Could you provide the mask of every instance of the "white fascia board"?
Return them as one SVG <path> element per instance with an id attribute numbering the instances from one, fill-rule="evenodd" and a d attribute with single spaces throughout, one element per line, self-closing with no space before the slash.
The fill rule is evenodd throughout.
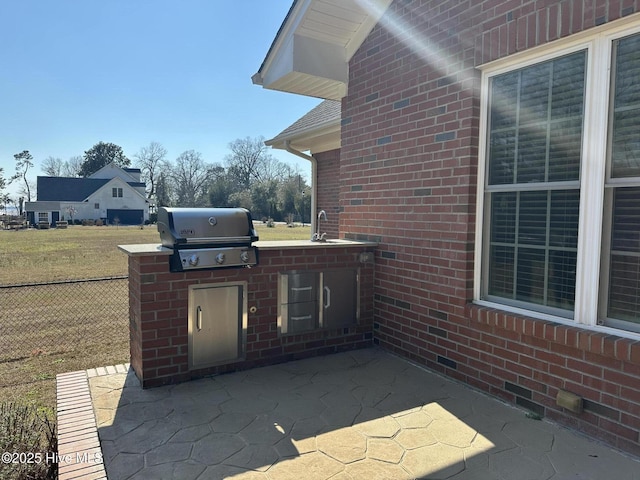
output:
<path id="1" fill-rule="evenodd" d="M 278 149 L 286 149 L 285 143 L 288 141 L 291 147 L 302 152 L 310 151 L 314 153 L 340 148 L 340 138 L 341 129 L 340 120 L 335 120 L 316 125 L 306 130 L 297 132 L 287 135 L 280 136 L 265 141 L 265 145 Z"/>

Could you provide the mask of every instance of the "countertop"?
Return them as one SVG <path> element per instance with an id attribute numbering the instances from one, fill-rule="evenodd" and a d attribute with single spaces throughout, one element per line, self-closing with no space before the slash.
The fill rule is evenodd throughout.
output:
<path id="1" fill-rule="evenodd" d="M 372 242 L 347 240 L 341 239 L 332 239 L 324 242 L 312 242 L 309 240 L 293 240 L 271 241 L 256 241 L 251 244 L 259 250 L 279 250 L 302 249 L 325 248 L 364 247 L 376 247 L 378 243 Z M 118 245 L 118 249 L 130 256 L 153 255 L 169 255 L 173 253 L 173 249 L 164 247 L 160 244 L 135 244 L 131 245 Z"/>

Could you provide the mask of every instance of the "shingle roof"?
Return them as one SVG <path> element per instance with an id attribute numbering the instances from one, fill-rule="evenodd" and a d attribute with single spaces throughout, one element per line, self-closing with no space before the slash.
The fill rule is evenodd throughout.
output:
<path id="1" fill-rule="evenodd" d="M 341 116 L 341 102 L 333 100 L 325 100 L 318 105 L 306 114 L 284 130 L 276 136 L 273 140 L 283 137 L 290 137 L 315 129 L 332 122 L 340 122 Z"/>
<path id="2" fill-rule="evenodd" d="M 62 177 L 39 177 L 37 179 L 37 201 L 83 201 L 94 192 L 112 179 L 96 179 L 84 178 Z"/>

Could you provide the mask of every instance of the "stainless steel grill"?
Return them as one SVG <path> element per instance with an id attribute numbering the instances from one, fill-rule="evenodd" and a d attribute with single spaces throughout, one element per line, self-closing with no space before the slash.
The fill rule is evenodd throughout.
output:
<path id="1" fill-rule="evenodd" d="M 172 272 L 189 270 L 228 267 L 249 267 L 258 264 L 257 250 L 251 243 L 259 239 L 254 228 L 250 212 L 242 208 L 171 208 L 161 207 L 158 211 L 158 220 L 157 225 L 163 247 L 174 249 L 170 262 L 170 268 Z"/>

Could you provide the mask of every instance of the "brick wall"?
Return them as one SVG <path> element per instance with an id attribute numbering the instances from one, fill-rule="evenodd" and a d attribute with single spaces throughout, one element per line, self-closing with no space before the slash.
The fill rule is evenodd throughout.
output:
<path id="1" fill-rule="evenodd" d="M 340 149 L 313 154 L 317 161 L 317 211 L 325 210 L 327 217 L 327 221 L 322 220 L 321 225 L 321 232 L 327 232 L 327 238 L 338 238 L 338 224 L 340 209 L 340 184 L 339 180 L 340 164 Z"/>
<path id="2" fill-rule="evenodd" d="M 480 75 L 475 66 L 639 11 L 639 0 L 581 1 L 472 1 L 396 0 L 351 60 L 348 96 L 343 99 L 342 140 L 340 169 L 342 210 L 339 227 L 341 237 L 377 241 L 374 298 L 374 341 L 381 346 L 545 416 L 587 432 L 625 450 L 640 455 L 640 342 L 472 306 L 473 268 L 478 150 Z M 577 416 L 554 405 L 558 389 L 566 389 L 585 398 L 585 411 Z"/>
<path id="3" fill-rule="evenodd" d="M 361 263 L 358 256 L 361 252 L 373 250 L 363 247 L 341 247 L 330 246 L 307 249 L 295 249 L 259 250 L 259 265 L 249 269 L 223 269 L 174 273 L 169 272 L 169 257 L 165 255 L 129 256 L 129 281 L 131 364 L 144 388 L 186 380 L 205 375 L 255 367 L 318 355 L 371 346 L 372 342 L 373 294 L 373 263 Z M 336 268 L 360 268 L 360 318 L 357 325 L 347 328 L 318 330 L 304 334 L 277 336 L 277 299 L 278 273 L 290 270 L 324 270 Z M 248 315 L 246 359 L 233 364 L 192 371 L 188 371 L 188 289 L 190 285 L 248 281 L 248 307 L 256 306 L 256 312 Z"/>

